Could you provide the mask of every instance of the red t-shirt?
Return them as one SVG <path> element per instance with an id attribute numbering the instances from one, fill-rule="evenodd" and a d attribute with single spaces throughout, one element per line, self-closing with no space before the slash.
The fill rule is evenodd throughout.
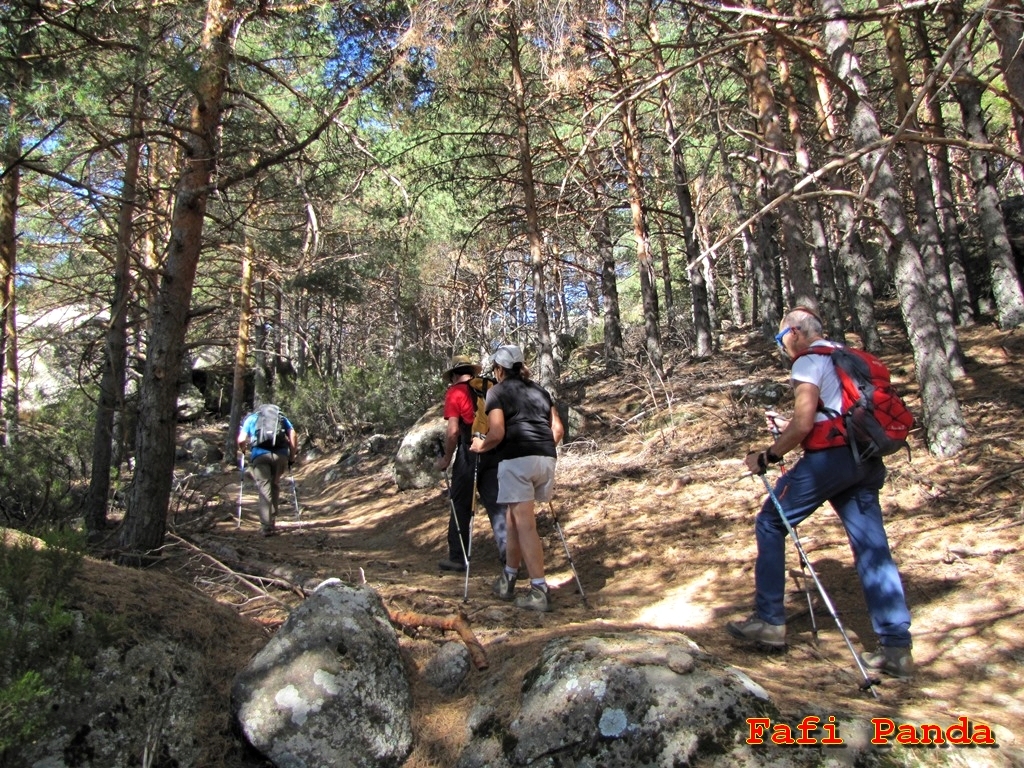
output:
<path id="1" fill-rule="evenodd" d="M 443 415 L 446 420 L 452 417 L 458 417 L 462 424 L 471 424 L 475 418 L 476 408 L 474 400 L 470 393 L 468 385 L 464 381 L 450 386 L 446 392 Z"/>

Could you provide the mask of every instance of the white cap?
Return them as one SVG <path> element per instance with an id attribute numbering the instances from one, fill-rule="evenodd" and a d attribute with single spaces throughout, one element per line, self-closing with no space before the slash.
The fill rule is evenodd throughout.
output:
<path id="1" fill-rule="evenodd" d="M 501 366 L 503 368 L 511 370 L 516 363 L 524 363 L 524 359 L 522 351 L 518 346 L 510 345 L 498 347 L 492 358 L 493 364 Z"/>

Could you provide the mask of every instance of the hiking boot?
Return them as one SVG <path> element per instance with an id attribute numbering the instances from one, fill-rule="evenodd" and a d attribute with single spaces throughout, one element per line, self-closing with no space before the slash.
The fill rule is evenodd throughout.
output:
<path id="1" fill-rule="evenodd" d="M 265 538 L 268 537 L 276 536 L 278 532 L 275 528 L 261 528 L 260 535 Z"/>
<path id="2" fill-rule="evenodd" d="M 492 590 L 496 596 L 503 600 L 511 600 L 514 596 L 516 580 L 515 576 L 510 577 L 507 573 L 503 571 L 493 584 Z"/>
<path id="3" fill-rule="evenodd" d="M 735 622 L 727 622 L 726 628 L 730 634 L 739 639 L 752 642 L 771 650 L 785 649 L 785 625 L 775 625 L 767 623 L 753 613 L 747 620 Z"/>
<path id="4" fill-rule="evenodd" d="M 438 566 L 441 570 L 463 572 L 466 570 L 466 566 L 465 562 L 447 559 L 439 561 Z"/>
<path id="5" fill-rule="evenodd" d="M 879 646 L 874 652 L 861 652 L 860 657 L 866 669 L 870 672 L 881 672 L 900 679 L 908 679 L 912 677 L 915 670 L 915 666 L 910 647 L 901 647 Z"/>
<path id="6" fill-rule="evenodd" d="M 544 612 L 551 611 L 548 592 L 538 586 L 532 585 L 529 592 L 520 596 L 515 598 L 514 605 L 519 608 Z"/>

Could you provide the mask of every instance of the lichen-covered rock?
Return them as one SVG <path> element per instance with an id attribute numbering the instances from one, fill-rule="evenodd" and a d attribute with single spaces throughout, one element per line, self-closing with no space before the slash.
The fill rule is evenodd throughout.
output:
<path id="1" fill-rule="evenodd" d="M 236 678 L 231 697 L 236 718 L 249 742 L 281 768 L 315 768 L 321 766 L 343 766 L 385 768 L 402 765 L 412 747 L 411 694 L 400 657 L 397 637 L 378 595 L 368 587 L 352 588 L 333 580 L 322 585 L 292 613 L 274 637 Z"/>
<path id="2" fill-rule="evenodd" d="M 445 422 L 443 418 L 443 404 L 439 403 L 427 411 L 404 436 L 394 459 L 392 470 L 398 490 L 428 488 L 439 482 L 439 473 L 434 467 L 437 444 L 445 439 Z"/>
<path id="3" fill-rule="evenodd" d="M 482 700 L 469 717 L 470 741 L 459 758 L 458 768 L 482 768 L 486 766 L 573 766 L 577 768 L 636 768 L 640 766 L 725 765 L 764 765 L 809 766 L 821 763 L 821 750 L 786 751 L 769 747 L 754 755 L 745 742 L 748 717 L 766 717 L 776 713 L 765 692 L 742 673 L 715 661 L 682 636 L 650 632 L 565 638 L 552 641 L 545 648 L 536 666 L 526 675 L 517 715 L 505 724 L 494 713 L 502 710 L 499 702 Z"/>
<path id="4" fill-rule="evenodd" d="M 456 691 L 465 679 L 470 671 L 470 658 L 467 648 L 463 643 L 452 641 L 444 644 L 434 656 L 426 664 L 424 670 L 424 679 L 432 686 L 442 692 L 450 694 Z"/>
<path id="5" fill-rule="evenodd" d="M 198 766 L 201 746 L 197 741 L 197 719 L 204 710 L 207 680 L 196 671 L 202 668 L 202 661 L 197 653 L 167 638 L 156 638 L 125 650 L 107 648 L 98 653 L 89 683 L 73 697 L 69 694 L 51 715 L 46 736 L 23 750 L 20 759 L 33 768 L 63 768 L 67 766 L 121 768 L 139 765 L 143 755 L 149 755 L 163 765 Z"/>

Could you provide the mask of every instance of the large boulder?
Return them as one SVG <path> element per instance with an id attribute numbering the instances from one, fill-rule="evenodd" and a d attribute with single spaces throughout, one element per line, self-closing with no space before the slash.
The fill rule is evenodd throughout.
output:
<path id="1" fill-rule="evenodd" d="M 21 756 L 25 765 L 35 768 L 66 768 L 72 766 L 123 768 L 139 765 L 140 756 L 147 753 L 160 756 L 169 765 L 202 766 L 202 746 L 196 738 L 200 720 L 209 712 L 205 705 L 209 680 L 197 670 L 203 670 L 203 660 L 199 653 L 168 638 L 157 637 L 125 650 L 111 647 L 101 650 L 95 658 L 87 686 L 73 697 L 69 696 L 53 707 L 46 735 L 25 749 Z"/>
<path id="2" fill-rule="evenodd" d="M 309 768 L 313 766 L 342 766 L 384 768 L 402 765 L 412 749 L 411 692 L 400 657 L 398 639 L 377 593 L 367 587 L 353 588 L 333 579 L 320 585 L 289 617 L 273 638 L 236 677 L 232 691 L 232 708 L 247 740 L 280 768 Z"/>
<path id="3" fill-rule="evenodd" d="M 771 718 L 777 714 L 764 691 L 741 672 L 717 662 L 684 637 L 669 633 L 635 632 L 555 639 L 546 645 L 536 665 L 525 676 L 517 709 L 508 720 L 507 688 L 497 685 L 482 697 L 468 720 L 470 740 L 457 762 L 458 768 L 510 768 L 514 766 L 575 766 L 579 768 L 634 768 L 638 766 L 706 765 L 711 766 L 761 765 L 812 766 L 824 762 L 821 748 L 788 749 L 761 745 L 756 751 L 746 744 L 749 727 L 747 718 Z"/>
<path id="4" fill-rule="evenodd" d="M 30 768 L 128 768 L 145 764 L 186 768 L 237 765 L 227 760 L 242 745 L 231 734 L 231 718 L 225 706 L 233 675 L 265 640 L 263 628 L 159 569 L 140 571 L 85 557 L 70 583 L 76 621 L 61 630 L 65 646 L 51 664 L 67 673 L 46 699 L 46 731 L 30 742 L 10 748 L 0 759 L 0 764 Z M 0 540 L 11 546 L 15 541 L 43 548 L 43 542 L 0 528 Z M 35 634 L 36 621 L 23 624 L 20 631 Z M 15 651 L 0 644 L 4 652 Z"/>
<path id="5" fill-rule="evenodd" d="M 399 447 L 393 463 L 393 475 L 399 490 L 419 489 L 431 487 L 439 481 L 439 473 L 434 466 L 437 455 L 437 445 L 445 440 L 446 424 L 443 418 L 443 404 L 438 404 L 430 409 L 418 420 L 404 437 Z"/>

